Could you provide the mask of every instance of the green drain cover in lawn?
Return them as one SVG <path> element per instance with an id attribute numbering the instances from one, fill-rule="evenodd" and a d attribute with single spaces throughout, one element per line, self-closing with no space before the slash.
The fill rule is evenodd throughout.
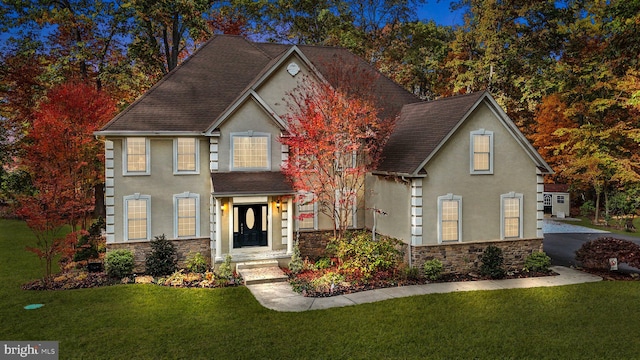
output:
<path id="1" fill-rule="evenodd" d="M 44 306 L 44 304 L 29 304 L 31 305 L 24 306 L 24 310 L 25 309 L 29 310 L 36 309 L 40 308 Z"/>

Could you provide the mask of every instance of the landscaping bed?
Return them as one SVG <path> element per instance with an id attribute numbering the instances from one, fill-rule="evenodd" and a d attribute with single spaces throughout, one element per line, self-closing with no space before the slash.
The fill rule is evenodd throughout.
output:
<path id="1" fill-rule="evenodd" d="M 295 291 L 300 293 L 306 297 L 328 297 L 384 288 L 415 285 L 421 285 L 437 283 L 458 282 L 463 282 L 485 280 L 491 280 L 490 276 L 483 276 L 477 273 L 461 274 L 450 273 L 441 275 L 438 279 L 431 280 L 421 276 L 417 277 L 408 277 L 401 273 L 381 272 L 377 274 L 372 278 L 364 282 L 355 274 L 352 276 L 345 276 L 344 281 L 322 284 L 323 280 L 318 280 L 329 274 L 335 274 L 335 269 L 326 269 L 321 271 L 313 270 L 306 270 L 298 274 L 294 274 L 287 269 L 282 269 L 289 277 L 289 281 Z M 511 279 L 550 276 L 555 276 L 559 274 L 552 271 L 545 272 L 541 271 L 510 271 L 501 279 Z"/>

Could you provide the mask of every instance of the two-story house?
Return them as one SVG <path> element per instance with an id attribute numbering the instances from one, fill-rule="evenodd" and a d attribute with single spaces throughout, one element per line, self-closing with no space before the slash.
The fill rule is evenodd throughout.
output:
<path id="1" fill-rule="evenodd" d="M 174 241 L 181 259 L 196 251 L 219 263 L 229 253 L 235 261 L 278 259 L 285 264 L 291 256 L 295 233 L 301 232 L 300 241 L 311 241 L 307 234 L 333 229 L 332 219 L 322 216 L 314 205 L 294 204 L 294 191 L 280 170 L 290 151 L 278 140 L 287 134 L 286 113 L 291 110 L 287 97 L 307 81 L 339 81 L 335 68 L 375 75 L 368 90 L 386 118 L 401 115 L 383 154 L 383 160 L 377 170 L 367 176 L 363 200 L 350 222 L 354 228 L 372 228 L 371 208 L 378 208 L 389 214 L 377 218 L 377 232 L 404 240 L 416 266 L 427 257 L 441 257 L 452 269 L 472 262 L 485 242 L 501 244 L 509 256 L 517 259 L 542 246 L 542 174 L 552 172 L 488 92 L 482 92 L 424 103 L 345 49 L 251 42 L 239 36 L 215 36 L 182 64 L 96 133 L 105 140 L 106 172 L 107 248 L 132 248 L 140 270 L 153 237 L 163 234 Z"/>
<path id="2" fill-rule="evenodd" d="M 239 36 L 215 36 L 187 60 L 96 133 L 106 140 L 106 235 L 108 249 L 125 247 L 134 250 L 139 270 L 149 249 L 149 241 L 161 234 L 174 241 L 181 258 L 197 251 L 219 262 L 229 253 L 235 261 L 290 258 L 295 230 L 310 231 L 333 228 L 331 220 L 318 214 L 313 205 L 293 206 L 294 191 L 279 169 L 288 156 L 288 149 L 278 140 L 288 132 L 284 116 L 289 109 L 288 95 L 306 81 L 339 81 L 340 76 L 331 73 L 344 64 L 354 68 L 347 71 L 364 71 L 374 75 L 371 89 L 385 117 L 398 114 L 403 104 L 420 101 L 386 77 L 380 75 L 364 61 L 344 49 L 251 42 Z M 352 226 L 362 228 L 364 224 L 364 211 L 356 211 Z M 314 213 L 298 223 L 292 214 L 297 211 Z"/>

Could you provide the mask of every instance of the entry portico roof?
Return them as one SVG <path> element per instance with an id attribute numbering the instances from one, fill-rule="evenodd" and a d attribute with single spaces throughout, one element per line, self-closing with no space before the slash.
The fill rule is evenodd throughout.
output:
<path id="1" fill-rule="evenodd" d="M 294 191 L 290 184 L 281 172 L 270 172 L 215 172 L 211 174 L 213 185 L 213 194 L 215 197 L 226 196 L 274 195 L 283 195 L 294 194 Z"/>

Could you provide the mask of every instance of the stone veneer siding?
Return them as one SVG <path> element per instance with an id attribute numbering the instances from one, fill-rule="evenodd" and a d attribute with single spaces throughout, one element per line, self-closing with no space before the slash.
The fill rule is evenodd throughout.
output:
<path id="1" fill-rule="evenodd" d="M 171 240 L 176 249 L 178 261 L 178 268 L 186 268 L 186 260 L 190 254 L 194 254 L 198 252 L 206 259 L 210 267 L 211 263 L 211 258 L 210 241 L 207 237 L 202 239 L 191 239 Z M 147 256 L 151 251 L 150 242 L 145 241 L 141 242 L 136 242 L 114 243 L 107 244 L 107 252 L 119 249 L 130 249 L 134 254 L 134 260 L 135 264 L 134 269 L 134 273 L 144 273 L 145 269 L 145 261 Z"/>
<path id="2" fill-rule="evenodd" d="M 312 261 L 315 261 L 323 256 L 327 245 L 333 237 L 333 231 L 315 231 L 311 232 L 300 232 L 298 240 L 300 252 L 303 259 L 308 258 Z"/>
<path id="3" fill-rule="evenodd" d="M 462 274 L 477 271 L 481 264 L 479 258 L 487 246 L 493 245 L 503 250 L 504 266 L 507 269 L 522 269 L 526 258 L 532 253 L 543 250 L 543 239 L 519 239 L 517 240 L 507 240 L 483 242 L 464 243 L 460 243 L 441 245 L 426 245 L 412 246 L 411 253 L 413 267 L 421 268 L 425 261 L 436 258 L 443 262 L 443 273 L 460 273 Z"/>
<path id="4" fill-rule="evenodd" d="M 494 245 L 502 249 L 505 269 L 522 269 L 526 258 L 533 252 L 543 251 L 543 239 L 518 239 L 514 240 L 491 241 L 467 243 L 457 243 L 442 245 L 419 245 L 411 247 L 412 267 L 422 268 L 425 261 L 436 258 L 443 262 L 443 269 L 445 273 L 458 273 L 463 274 L 478 271 L 481 264 L 479 258 L 487 246 Z M 299 246 L 302 258 L 307 258 L 313 262 L 323 256 L 327 244 L 333 236 L 333 232 L 329 231 L 319 232 L 301 232 L 299 236 Z M 408 247 L 405 243 L 401 250 L 404 254 L 405 261 L 408 261 Z"/>

